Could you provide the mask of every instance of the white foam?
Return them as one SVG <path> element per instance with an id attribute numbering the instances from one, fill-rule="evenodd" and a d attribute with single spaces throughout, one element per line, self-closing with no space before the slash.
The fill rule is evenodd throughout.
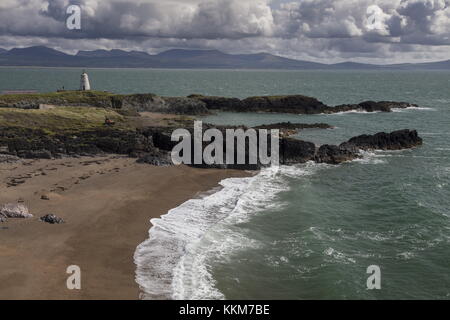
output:
<path id="1" fill-rule="evenodd" d="M 323 253 L 326 256 L 331 257 L 333 262 L 337 262 L 345 264 L 354 263 L 356 263 L 356 260 L 348 256 L 342 252 L 338 251 L 335 249 L 331 247 L 325 249 Z"/>
<path id="2" fill-rule="evenodd" d="M 189 244 L 185 254 L 181 259 L 174 271 L 174 277 L 172 285 L 172 298 L 177 299 L 221 299 L 226 298 L 216 287 L 209 268 L 217 262 L 226 261 L 234 253 L 246 249 L 258 247 L 262 244 L 245 236 L 245 229 L 237 225 L 250 221 L 251 216 L 265 210 L 277 211 L 283 205 L 275 199 L 278 193 L 288 188 L 284 182 L 283 172 L 288 167 L 284 167 L 279 170 L 273 168 L 264 170 L 247 183 L 244 191 L 240 195 L 233 208 L 224 219 L 220 220 L 207 231 L 202 238 Z"/>
<path id="3" fill-rule="evenodd" d="M 283 205 L 278 201 L 274 201 L 278 193 L 288 189 L 284 179 L 295 171 L 300 175 L 304 175 L 308 171 L 307 167 L 281 167 L 264 169 L 256 176 L 249 178 L 233 178 L 224 180 L 220 183 L 223 188 L 219 191 L 201 198 L 189 200 L 160 218 L 151 220 L 153 226 L 150 230 L 149 239 L 139 245 L 135 253 L 136 273 L 136 280 L 142 290 L 141 299 L 219 299 L 224 298 L 223 294 L 216 289 L 214 280 L 209 269 L 212 261 L 217 260 L 222 261 L 238 250 L 260 246 L 257 242 L 248 239 L 242 229 L 233 230 L 233 226 L 247 221 L 253 215 L 264 210 L 271 210 L 276 211 Z"/>
<path id="4" fill-rule="evenodd" d="M 262 244 L 248 236 L 247 229 L 242 224 L 248 222 L 250 218 L 264 211 L 270 210 L 271 214 L 275 214 L 285 205 L 277 197 L 279 193 L 288 190 L 288 179 L 314 174 L 318 170 L 327 168 L 331 165 L 310 162 L 302 165 L 275 167 L 264 169 L 258 175 L 248 178 L 232 178 L 223 180 L 220 184 L 222 188 L 215 193 L 210 193 L 201 198 L 189 200 L 160 218 L 151 220 L 153 226 L 149 232 L 149 239 L 139 245 L 135 253 L 136 273 L 136 282 L 141 286 L 141 299 L 225 299 L 223 293 L 216 287 L 211 268 L 232 259 L 235 253 L 252 248 L 259 248 Z M 367 152 L 360 162 L 367 163 L 377 163 L 382 162 L 375 153 Z M 331 256 L 346 263 L 354 263 L 350 257 L 343 257 L 341 253 L 333 251 Z M 318 237 L 325 235 L 312 227 L 311 231 Z M 286 260 L 280 256 L 280 262 Z"/>
<path id="5" fill-rule="evenodd" d="M 375 114 L 382 113 L 382 111 L 372 111 L 372 112 L 361 109 L 356 109 L 352 110 L 344 111 L 332 113 L 322 113 L 318 115 L 325 115 L 330 116 L 335 115 L 356 114 Z M 436 111 L 436 109 L 428 107 L 418 107 L 410 106 L 412 107 L 400 108 L 391 108 L 392 112 L 404 112 L 410 110 L 431 111 Z"/>
<path id="6" fill-rule="evenodd" d="M 171 285 L 173 277 L 173 271 L 184 254 L 188 244 L 201 238 L 211 225 L 222 219 L 234 208 L 236 200 L 250 182 L 251 178 L 232 179 L 221 181 L 222 190 L 200 199 L 192 199 L 173 209 L 160 218 L 151 220 L 153 226 L 150 230 L 149 239 L 138 246 L 135 255 L 135 261 L 137 265 L 136 280 L 144 293 L 142 298 L 170 298 L 172 294 Z"/>
<path id="7" fill-rule="evenodd" d="M 352 110 L 344 111 L 332 113 L 322 113 L 318 115 L 325 115 L 329 116 L 336 115 L 355 114 L 374 114 L 381 113 L 381 111 L 375 111 L 371 112 L 361 109 L 356 109 Z"/>
<path id="8" fill-rule="evenodd" d="M 436 109 L 428 107 L 408 107 L 406 108 L 392 108 L 391 110 L 394 112 L 404 112 L 409 110 L 413 110 L 430 111 L 436 111 Z"/>
<path id="9" fill-rule="evenodd" d="M 372 151 L 368 151 L 360 150 L 359 152 L 362 157 L 358 159 L 352 160 L 355 162 L 363 164 L 381 164 L 386 163 L 386 161 L 382 159 L 379 159 L 384 157 L 386 156 L 382 155 L 376 153 Z"/>

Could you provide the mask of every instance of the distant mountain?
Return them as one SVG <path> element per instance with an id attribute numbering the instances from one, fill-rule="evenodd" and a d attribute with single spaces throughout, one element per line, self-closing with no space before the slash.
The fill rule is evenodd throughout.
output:
<path id="1" fill-rule="evenodd" d="M 434 62 L 428 63 L 424 63 L 413 65 L 412 66 L 418 67 L 422 69 L 426 69 L 428 70 L 432 69 L 441 70 L 449 70 L 450 68 L 450 60 L 445 60 L 447 61 Z"/>
<path id="2" fill-rule="evenodd" d="M 198 50 L 172 49 L 155 55 L 151 55 L 145 52 L 120 50 L 116 49 L 109 50 L 80 51 L 75 55 L 71 55 L 43 46 L 24 48 L 15 48 L 8 51 L 0 48 L 0 66 L 31 66 L 54 67 L 89 67 L 118 68 L 122 67 L 135 68 L 207 68 L 216 69 L 220 68 L 227 69 L 273 69 L 296 70 L 415 70 L 450 70 L 450 60 L 430 63 L 410 64 L 376 65 L 351 62 L 333 64 L 325 64 L 286 58 L 267 53 L 245 54 L 229 54 L 216 50 Z"/>
<path id="3" fill-rule="evenodd" d="M 341 63 L 338 63 L 333 65 L 333 69 L 344 70 L 366 69 L 370 70 L 375 69 L 379 69 L 383 67 L 383 66 L 378 65 L 366 64 L 351 62 L 345 62 Z"/>
<path id="4" fill-rule="evenodd" d="M 73 57 L 62 52 L 49 48 L 42 46 L 34 46 L 36 47 L 22 48 L 15 48 L 8 51 L 0 55 L 0 65 L 29 66 L 54 66 L 63 65 L 66 61 L 71 59 Z"/>
<path id="5" fill-rule="evenodd" d="M 84 51 L 80 51 L 75 55 L 78 57 L 102 58 L 121 57 L 134 57 L 147 58 L 151 55 L 145 52 L 133 51 L 130 52 L 122 50 L 114 49 L 109 51 L 107 50 Z"/>
<path id="6" fill-rule="evenodd" d="M 66 57 L 70 56 L 62 52 L 43 46 L 34 46 L 36 47 L 20 48 L 15 48 L 8 51 L 7 55 L 13 57 L 23 57 L 38 58 L 61 57 Z"/>
<path id="7" fill-rule="evenodd" d="M 176 59 L 185 59 L 203 57 L 208 56 L 212 57 L 213 56 L 220 57 L 225 58 L 223 57 L 229 56 L 228 55 L 224 53 L 217 50 L 197 50 L 177 49 L 170 49 L 172 50 L 165 51 L 158 54 L 157 56 L 161 58 Z"/>

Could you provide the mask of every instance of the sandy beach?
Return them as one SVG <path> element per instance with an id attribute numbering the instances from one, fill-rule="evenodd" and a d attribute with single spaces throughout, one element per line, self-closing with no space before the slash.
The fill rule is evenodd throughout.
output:
<path id="1" fill-rule="evenodd" d="M 147 238 L 151 218 L 158 217 L 189 199 L 218 186 L 218 182 L 228 177 L 249 175 L 248 172 L 228 170 L 209 170 L 186 167 L 157 167 L 136 163 L 134 159 L 116 156 L 67 158 L 53 160 L 21 160 L 17 162 L 0 164 L 0 204 L 22 201 L 27 205 L 34 217 L 30 219 L 12 219 L 0 224 L 0 299 L 139 299 L 139 288 L 135 281 L 135 266 L 133 258 L 136 247 Z M 78 265 L 81 269 L 81 290 L 68 290 L 66 286 L 67 275 L 66 268 L 71 265 Z M 64 219 L 66 224 L 52 225 L 39 221 L 39 217 L 51 213 Z"/>

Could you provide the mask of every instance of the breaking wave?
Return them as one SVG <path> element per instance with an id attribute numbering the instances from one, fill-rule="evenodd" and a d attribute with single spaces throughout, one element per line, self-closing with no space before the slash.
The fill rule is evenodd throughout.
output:
<path id="1" fill-rule="evenodd" d="M 258 175 L 247 178 L 234 178 L 226 179 L 220 182 L 222 188 L 217 192 L 198 199 L 192 199 L 173 209 L 160 218 L 150 220 L 153 226 L 149 232 L 149 239 L 139 245 L 135 253 L 136 273 L 136 280 L 142 290 L 141 299 L 222 299 L 226 297 L 215 287 L 215 282 L 209 270 L 212 261 L 225 258 L 235 251 L 260 246 L 257 242 L 248 238 L 239 230 L 233 231 L 233 226 L 245 222 L 259 212 L 270 209 L 274 211 L 283 207 L 283 203 L 275 198 L 280 192 L 288 190 L 288 185 L 285 181 L 288 177 L 313 174 L 315 165 L 307 165 L 302 167 L 291 167 L 269 168 L 262 170 Z"/>

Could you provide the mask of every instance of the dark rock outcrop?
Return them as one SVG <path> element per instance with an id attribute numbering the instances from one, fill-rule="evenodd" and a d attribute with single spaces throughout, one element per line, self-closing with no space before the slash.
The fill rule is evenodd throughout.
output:
<path id="1" fill-rule="evenodd" d="M 8 157 L 15 156 L 26 158 L 42 158 L 59 157 L 65 155 L 73 156 L 86 155 L 95 155 L 104 153 L 123 154 L 138 158 L 138 162 L 164 166 L 172 164 L 170 153 L 179 142 L 171 140 L 172 128 L 151 127 L 135 130 L 118 130 L 107 128 L 72 134 L 59 134 L 49 135 L 41 130 L 24 129 L 16 130 L 9 128 L 0 130 L 0 147 L 8 149 Z M 416 130 L 401 130 L 390 133 L 378 133 L 374 135 L 364 135 L 353 138 L 339 146 L 325 145 L 318 148 L 312 143 L 284 136 L 280 137 L 280 164 L 287 165 L 315 161 L 319 163 L 337 164 L 359 158 L 359 150 L 401 150 L 421 145 L 422 141 Z M 256 170 L 261 168 L 262 164 L 250 164 L 250 154 L 252 149 L 247 139 L 244 146 L 246 158 L 245 164 L 233 165 L 222 164 L 212 165 L 201 163 L 192 166 L 206 168 L 222 168 L 250 170 Z M 238 129 L 235 127 L 217 127 L 224 138 L 226 129 Z M 225 139 L 223 154 L 226 155 L 226 139 Z M 214 126 L 204 125 L 203 131 Z M 193 138 L 193 128 L 187 128 Z M 209 142 L 203 142 L 203 149 L 207 146 Z M 287 123 L 288 127 L 298 125 Z M 329 127 L 321 123 L 319 127 Z M 237 152 L 234 156 L 236 164 Z M 243 131 L 249 128 L 241 127 Z M 266 141 L 270 142 L 269 136 Z M 194 146 L 193 140 L 190 145 Z M 190 163 L 194 163 L 193 158 Z"/>
<path id="2" fill-rule="evenodd" d="M 171 129 L 163 128 L 149 128 L 145 131 L 146 135 L 147 135 L 152 137 L 153 145 L 157 148 L 161 150 L 168 151 L 172 151 L 172 150 L 178 143 L 171 140 L 172 131 Z"/>
<path id="3" fill-rule="evenodd" d="M 289 96 L 272 96 L 250 97 L 243 100 L 244 109 L 247 111 L 256 112 L 290 113 L 303 114 L 313 114 L 322 113 L 326 110 L 327 106 L 315 98 L 299 95 L 291 95 Z"/>
<path id="4" fill-rule="evenodd" d="M 325 123 L 315 123 L 311 124 L 301 123 L 281 122 L 283 123 L 278 123 L 266 125 L 262 125 L 253 127 L 255 129 L 266 129 L 268 130 L 277 129 L 284 130 L 282 129 L 293 130 L 314 129 L 330 129 L 334 127 L 330 125 Z"/>
<path id="5" fill-rule="evenodd" d="M 404 102 L 380 101 L 381 102 L 367 101 L 357 104 L 351 104 L 341 105 L 334 107 L 326 105 L 315 98 L 301 95 L 271 96 L 262 96 L 250 97 L 242 100 L 235 98 L 218 97 L 197 95 L 192 95 L 188 97 L 204 102 L 208 110 L 215 111 L 213 110 L 235 112 L 258 112 L 281 113 L 308 114 L 329 114 L 341 112 L 355 111 L 376 112 L 390 112 L 395 108 L 400 108 L 417 107 L 417 105 Z"/>
<path id="6" fill-rule="evenodd" d="M 23 158 L 40 159 L 49 159 L 53 157 L 59 157 L 63 155 L 95 155 L 105 153 L 111 153 L 128 155 L 134 153 L 145 153 L 153 150 L 153 144 L 152 137 L 147 136 L 139 130 L 118 130 L 111 128 L 105 128 L 79 132 L 60 132 L 55 134 L 51 134 L 39 129 L 8 128 L 0 129 L 0 147 L 7 148 L 7 154 L 10 156 L 15 156 Z"/>
<path id="7" fill-rule="evenodd" d="M 359 149 L 368 150 L 399 150 L 411 148 L 422 145 L 423 141 L 418 135 L 417 130 L 401 130 L 390 133 L 383 132 L 372 135 L 362 135 L 351 139 L 344 145 L 353 145 Z"/>
<path id="8" fill-rule="evenodd" d="M 281 123 L 272 124 L 266 125 L 262 125 L 254 127 L 253 128 L 258 130 L 259 129 L 271 130 L 278 129 L 282 138 L 285 138 L 298 133 L 302 130 L 307 129 L 331 129 L 334 127 L 325 123 L 315 123 L 311 124 L 299 123 L 283 122 Z"/>
<path id="9" fill-rule="evenodd" d="M 47 215 L 40 217 L 39 221 L 51 224 L 61 224 L 66 222 L 61 218 L 60 218 L 53 214 L 47 214 Z"/>
<path id="10" fill-rule="evenodd" d="M 207 114 L 209 112 L 205 103 L 196 99 L 193 99 L 185 97 L 162 97 L 151 94 L 133 94 L 135 95 L 124 96 L 120 96 L 113 98 L 114 102 L 114 107 L 124 109 L 132 109 L 138 112 L 143 112 L 145 111 L 171 114 L 194 115 L 200 115 Z"/>
<path id="11" fill-rule="evenodd" d="M 353 160 L 360 157 L 359 150 L 399 150 L 408 149 L 422 145 L 423 141 L 418 135 L 417 131 L 413 130 L 401 130 L 390 133 L 381 132 L 374 135 L 362 135 L 351 139 L 338 146 L 323 145 L 318 150 L 315 156 L 315 161 L 319 163 L 338 164 L 344 162 Z"/>
<path id="12" fill-rule="evenodd" d="M 300 95 L 280 96 L 262 96 L 250 97 L 243 100 L 236 98 L 217 97 L 197 95 L 192 95 L 188 98 L 196 99 L 204 102 L 209 110 L 214 110 L 236 112 L 269 112 L 286 113 L 309 114 L 322 113 L 327 107 L 326 105 L 314 98 Z"/>
<path id="13" fill-rule="evenodd" d="M 403 102 L 381 101 L 382 102 L 367 101 L 357 104 L 341 105 L 334 107 L 329 107 L 324 113 L 332 113 L 354 111 L 377 112 L 392 112 L 393 109 L 403 109 L 411 107 L 418 107 L 417 105 L 409 103 Z"/>
<path id="14" fill-rule="evenodd" d="M 245 108 L 244 104 L 240 99 L 236 98 L 218 97 L 213 96 L 193 95 L 189 95 L 188 98 L 196 100 L 203 102 L 208 110 L 232 111 L 237 112 L 243 112 L 247 111 Z"/>
<path id="15" fill-rule="evenodd" d="M 355 148 L 353 149 L 348 148 L 339 146 L 331 145 L 322 145 L 317 151 L 314 157 L 314 161 L 318 163 L 334 164 L 334 165 L 353 160 L 359 157 L 358 152 Z"/>

